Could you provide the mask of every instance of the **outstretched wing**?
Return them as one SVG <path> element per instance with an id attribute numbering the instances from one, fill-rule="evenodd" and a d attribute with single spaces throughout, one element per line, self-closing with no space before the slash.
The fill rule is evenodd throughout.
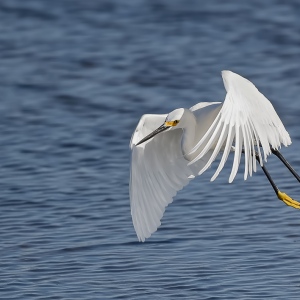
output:
<path id="1" fill-rule="evenodd" d="M 252 171 L 256 172 L 256 159 L 253 153 L 258 152 L 261 165 L 263 164 L 262 155 L 260 148 L 261 145 L 265 162 L 267 157 L 271 152 L 270 146 L 277 150 L 282 144 L 286 146 L 292 143 L 290 137 L 269 100 L 262 94 L 257 89 L 250 81 L 230 71 L 223 71 L 222 75 L 227 94 L 223 105 L 218 115 L 206 133 L 196 145 L 193 149 L 192 153 L 199 149 L 203 150 L 189 163 L 192 164 L 203 157 L 211 148 L 213 151 L 205 166 L 200 170 L 199 174 L 202 174 L 211 164 L 222 149 L 223 154 L 219 165 L 211 180 L 215 179 L 223 168 L 231 149 L 235 151 L 232 170 L 228 182 L 232 182 L 237 172 L 240 163 L 241 153 L 245 152 L 245 166 L 244 179 L 247 179 L 248 174 L 252 175 Z"/>
<path id="2" fill-rule="evenodd" d="M 132 153 L 130 187 L 130 195 L 131 213 L 134 227 L 139 240 L 143 241 L 156 231 L 161 223 L 160 221 L 167 205 L 172 202 L 172 198 L 176 195 L 177 191 L 183 188 L 190 180 L 188 177 L 192 174 L 186 160 L 182 157 L 181 144 L 182 129 L 177 129 L 160 133 L 153 138 L 140 145 L 135 146 L 136 143 L 158 127 L 165 121 L 166 115 L 143 115 L 132 137 L 131 144 Z"/>
<path id="3" fill-rule="evenodd" d="M 153 138 L 140 145 L 136 146 L 139 141 L 165 122 L 166 115 L 143 115 L 132 137 L 130 145 L 132 152 L 130 188 L 130 195 L 131 213 L 134 227 L 139 240 L 143 241 L 156 231 L 161 223 L 160 221 L 164 213 L 166 206 L 173 201 L 173 198 L 179 190 L 183 188 L 193 177 L 194 179 L 192 168 L 188 166 L 188 162 L 183 156 L 181 148 L 182 129 L 178 129 L 168 130 L 158 134 Z M 201 159 L 200 163 L 202 168 L 205 163 Z"/>

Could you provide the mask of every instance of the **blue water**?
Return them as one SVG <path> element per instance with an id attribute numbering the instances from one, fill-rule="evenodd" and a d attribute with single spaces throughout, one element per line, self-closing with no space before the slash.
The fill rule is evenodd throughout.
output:
<path id="1" fill-rule="evenodd" d="M 131 221 L 128 191 L 130 152 L 128 146 L 131 135 L 141 115 L 145 113 L 166 113 L 177 107 L 189 107 L 200 101 L 222 101 L 225 95 L 220 70 L 229 69 L 250 79 L 273 103 L 291 136 L 294 143 L 281 151 L 295 168 L 300 172 L 300 72 L 299 68 L 300 46 L 300 1 L 191 1 L 144 0 L 122 1 L 1 0 L 0 5 L 0 222 L 0 299 L 260 299 L 300 299 L 300 212 L 286 206 L 276 198 L 261 170 L 244 183 L 242 169 L 233 183 L 228 185 L 229 163 L 214 183 L 209 182 L 211 171 L 198 178 L 178 194 L 174 202 L 168 207 L 159 230 L 146 243 L 138 243 Z M 300 200 L 300 186 L 276 158 L 270 157 L 267 165 L 279 187 Z"/>

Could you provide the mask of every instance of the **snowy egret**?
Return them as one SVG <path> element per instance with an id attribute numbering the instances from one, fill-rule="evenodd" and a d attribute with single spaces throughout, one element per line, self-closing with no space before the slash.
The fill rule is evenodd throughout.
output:
<path id="1" fill-rule="evenodd" d="M 248 175 L 252 176 L 252 172 L 256 172 L 256 160 L 258 161 L 271 184 L 278 198 L 290 206 L 300 209 L 300 203 L 280 191 L 275 184 L 263 163 L 272 152 L 277 156 L 300 182 L 300 177 L 282 156 L 278 150 L 282 145 L 287 146 L 292 143 L 289 135 L 269 100 L 257 90 L 253 83 L 239 75 L 230 71 L 222 71 L 223 80 L 227 94 L 224 102 L 205 102 L 199 103 L 189 109 L 182 108 L 176 109 L 170 113 L 161 115 L 147 114 L 142 116 L 131 138 L 130 146 L 132 153 L 130 187 L 130 195 L 131 213 L 134 227 L 139 240 L 144 241 L 161 225 L 160 221 L 167 205 L 171 202 L 178 191 L 188 184 L 191 179 L 207 170 L 220 152 L 222 153 L 219 165 L 211 179 L 212 181 L 217 177 L 224 166 L 230 152 L 234 152 L 233 166 L 229 178 L 229 182 L 233 181 L 238 170 L 242 153 L 245 155 L 244 164 L 245 168 L 244 179 L 246 180 Z"/>

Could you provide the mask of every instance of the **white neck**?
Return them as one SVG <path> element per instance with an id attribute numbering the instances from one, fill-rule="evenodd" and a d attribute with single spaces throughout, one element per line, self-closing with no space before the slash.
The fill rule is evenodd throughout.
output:
<path id="1" fill-rule="evenodd" d="M 194 115 L 190 110 L 186 109 L 184 113 L 184 124 L 183 129 L 182 146 L 182 150 L 184 155 L 188 160 L 189 155 L 188 155 L 192 149 L 195 145 L 195 135 L 196 123 L 196 119 Z"/>

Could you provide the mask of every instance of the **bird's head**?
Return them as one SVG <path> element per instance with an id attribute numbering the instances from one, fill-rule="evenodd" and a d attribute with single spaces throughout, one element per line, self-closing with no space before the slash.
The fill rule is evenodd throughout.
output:
<path id="1" fill-rule="evenodd" d="M 174 110 L 168 114 L 164 123 L 164 127 L 165 126 L 168 128 L 182 127 L 179 124 L 184 114 L 184 110 L 183 108 L 179 108 Z"/>
<path id="2" fill-rule="evenodd" d="M 139 145 L 143 143 L 153 137 L 159 133 L 164 131 L 168 129 L 171 130 L 177 128 L 182 128 L 181 123 L 180 123 L 183 118 L 185 110 L 183 108 L 179 108 L 174 110 L 168 114 L 163 124 L 151 133 L 137 143 L 136 145 Z"/>

